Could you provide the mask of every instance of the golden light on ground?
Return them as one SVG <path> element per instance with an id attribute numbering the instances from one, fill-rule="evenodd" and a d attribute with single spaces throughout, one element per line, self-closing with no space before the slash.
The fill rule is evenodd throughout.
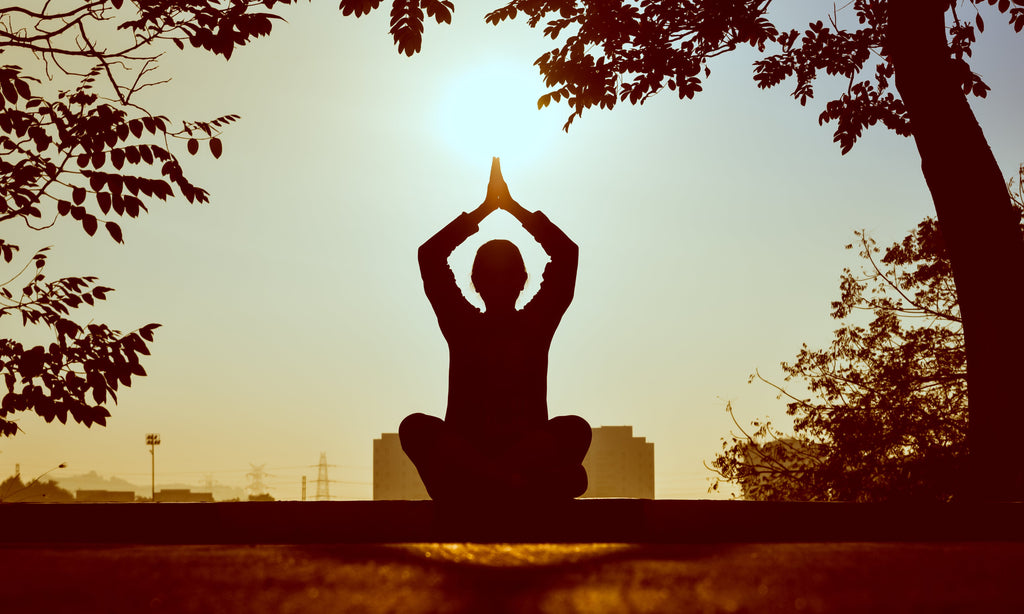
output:
<path id="1" fill-rule="evenodd" d="M 535 68 L 524 62 L 489 61 L 475 65 L 455 77 L 445 85 L 439 102 L 437 125 L 443 139 L 449 147 L 472 161 L 486 160 L 489 164 L 491 156 L 499 156 L 504 160 L 521 166 L 541 160 L 554 139 L 560 135 L 565 113 L 549 108 L 538 110 L 536 99 L 545 92 L 543 82 Z"/>
<path id="2" fill-rule="evenodd" d="M 584 562 L 628 551 L 632 546 L 628 544 L 613 543 L 424 543 L 410 543 L 394 547 L 434 561 L 501 567 L 533 566 L 540 565 L 559 565 Z"/>

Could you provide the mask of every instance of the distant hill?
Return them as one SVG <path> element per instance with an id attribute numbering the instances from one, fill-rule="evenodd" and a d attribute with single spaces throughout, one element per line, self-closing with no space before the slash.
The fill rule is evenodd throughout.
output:
<path id="1" fill-rule="evenodd" d="M 115 477 L 105 478 L 93 471 L 86 474 L 60 478 L 56 480 L 61 487 L 73 493 L 79 490 L 101 490 L 124 491 L 132 491 L 141 496 L 150 496 L 150 486 L 143 487 L 135 485 L 121 478 Z"/>
<path id="2" fill-rule="evenodd" d="M 100 475 L 93 470 L 85 474 L 60 478 L 57 481 L 60 487 L 74 493 L 78 490 L 98 490 L 133 491 L 138 496 L 149 498 L 151 491 L 151 485 L 137 485 L 115 476 L 107 478 Z M 211 491 L 215 501 L 221 501 L 235 499 L 246 500 L 246 493 L 243 488 L 214 483 L 211 489 L 204 484 L 157 483 L 156 490 L 167 489 L 190 489 L 194 491 L 204 492 Z"/>

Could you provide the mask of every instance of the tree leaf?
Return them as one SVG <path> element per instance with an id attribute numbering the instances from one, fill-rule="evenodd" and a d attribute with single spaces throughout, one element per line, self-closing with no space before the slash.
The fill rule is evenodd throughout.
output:
<path id="1" fill-rule="evenodd" d="M 118 243 L 123 243 L 122 231 L 118 224 L 111 221 L 105 222 L 105 227 L 107 231 L 114 240 Z"/>
<path id="2" fill-rule="evenodd" d="M 12 104 L 16 104 L 18 97 L 17 91 L 11 79 L 6 79 L 0 83 L 0 93 Z"/>
<path id="3" fill-rule="evenodd" d="M 109 213 L 111 206 L 111 193 L 103 191 L 96 193 L 96 198 L 101 211 L 105 214 Z"/>
<path id="4" fill-rule="evenodd" d="M 92 383 L 92 393 L 94 401 L 98 404 L 102 404 L 106 402 L 107 393 L 106 384 L 102 377 L 97 378 L 89 378 L 94 380 L 95 383 Z"/>
<path id="5" fill-rule="evenodd" d="M 111 193 L 116 195 L 121 193 L 123 186 L 123 181 L 120 176 L 111 174 L 107 176 L 106 180 L 107 188 Z"/>
<path id="6" fill-rule="evenodd" d="M 14 84 L 15 84 L 15 88 L 18 93 L 23 99 L 27 99 L 31 98 L 31 94 L 29 86 L 27 82 L 21 79 L 15 79 Z"/>
<path id="7" fill-rule="evenodd" d="M 83 229 L 87 232 L 88 235 L 93 236 L 98 228 L 98 221 L 96 217 L 90 214 L 85 216 L 82 220 Z"/>
<path id="8" fill-rule="evenodd" d="M 144 339 L 149 342 L 153 342 L 154 338 L 153 331 L 161 326 L 160 324 L 154 324 L 150 324 L 143 327 L 139 330 L 139 335 Z"/>
<path id="9" fill-rule="evenodd" d="M 219 138 L 214 137 L 210 139 L 209 144 L 210 150 L 214 158 L 219 158 L 222 153 L 222 144 Z"/>

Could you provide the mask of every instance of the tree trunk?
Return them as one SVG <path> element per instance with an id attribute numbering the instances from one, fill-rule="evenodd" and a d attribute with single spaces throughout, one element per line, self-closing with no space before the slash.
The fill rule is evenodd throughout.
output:
<path id="1" fill-rule="evenodd" d="M 889 0 L 887 42 L 895 68 L 896 85 L 908 110 L 913 135 L 922 160 L 922 170 L 933 199 L 940 227 L 950 255 L 964 327 L 968 372 L 969 426 L 968 437 L 969 459 L 960 489 L 966 497 L 994 500 L 1024 500 L 1024 462 L 1018 445 L 1024 435 L 1024 410 L 1021 399 L 1024 376 L 1024 322 L 1020 321 L 1024 300 L 1024 239 L 1000 170 L 964 94 L 947 44 L 944 17 L 949 0 Z"/>

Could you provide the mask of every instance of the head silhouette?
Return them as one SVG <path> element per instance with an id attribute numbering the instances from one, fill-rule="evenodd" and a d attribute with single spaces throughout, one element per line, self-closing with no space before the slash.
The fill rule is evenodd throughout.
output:
<path id="1" fill-rule="evenodd" d="M 475 288 L 482 298 L 488 310 L 496 308 L 501 309 L 513 308 L 526 283 L 527 273 L 523 259 L 516 245 L 508 240 L 497 239 L 486 242 L 478 249 L 472 269 L 471 280 Z"/>

